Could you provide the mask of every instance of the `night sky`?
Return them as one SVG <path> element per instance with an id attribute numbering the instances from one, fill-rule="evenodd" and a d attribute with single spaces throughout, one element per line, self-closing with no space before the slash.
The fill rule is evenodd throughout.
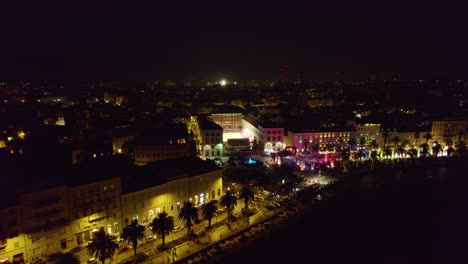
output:
<path id="1" fill-rule="evenodd" d="M 288 76 L 319 80 L 350 78 L 365 79 L 372 75 L 415 79 L 424 78 L 468 78 L 468 16 L 461 2 L 439 1 L 412 3 L 393 1 L 376 1 L 370 2 L 348 1 L 339 2 L 325 1 L 274 1 L 253 3 L 233 1 L 166 1 L 175 3 L 171 6 L 155 1 L 151 4 L 126 3 L 87 1 L 78 1 L 49 5 L 41 1 L 21 5 L 3 3 L 0 12 L 0 80 L 109 80 L 164 79 L 204 79 L 213 82 L 225 77 L 229 80 L 262 79 L 278 79 L 282 65 L 288 65 Z"/>

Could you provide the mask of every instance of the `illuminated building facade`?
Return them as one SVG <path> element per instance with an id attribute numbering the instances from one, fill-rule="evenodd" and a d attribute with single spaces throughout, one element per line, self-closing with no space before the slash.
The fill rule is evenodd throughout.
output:
<path id="1" fill-rule="evenodd" d="M 248 134 L 250 141 L 257 141 L 258 146 L 261 146 L 261 150 L 269 152 L 273 152 L 280 151 L 284 149 L 284 128 L 279 126 L 271 121 L 265 120 L 261 120 L 249 114 L 244 117 L 242 123 L 242 128 L 246 131 L 245 134 Z"/>
<path id="2" fill-rule="evenodd" d="M 136 217 L 141 223 L 146 223 L 159 212 L 164 210 L 175 219 L 177 227 L 183 225 L 176 216 L 184 201 L 192 201 L 197 207 L 213 199 L 218 199 L 223 194 L 222 181 L 222 171 L 212 162 L 194 158 L 187 158 L 156 162 L 154 166 L 133 166 L 127 171 L 106 163 L 102 167 L 84 167 L 82 171 L 75 167 L 71 172 L 63 172 L 68 176 L 62 181 L 53 181 L 39 185 L 23 187 L 17 194 L 12 193 L 9 200 L 2 200 L 0 206 L 0 261 L 34 261 L 56 252 L 67 252 L 78 245 L 84 245 L 91 239 L 94 232 L 102 228 L 108 233 L 118 237 L 127 220 Z M 120 173 L 119 177 L 109 177 Z"/>
<path id="3" fill-rule="evenodd" d="M 174 217 L 175 222 L 175 226 L 183 227 L 183 223 L 178 217 L 178 212 L 183 206 L 183 201 L 190 201 L 197 207 L 214 199 L 218 199 L 222 194 L 222 170 L 216 168 L 216 170 L 187 177 L 177 177 L 171 178 L 157 185 L 151 186 L 142 186 L 142 189 L 131 189 L 121 195 L 123 220 L 124 225 L 130 223 L 133 219 L 137 219 L 142 224 L 146 225 L 162 211 L 166 211 L 169 215 Z M 158 177 L 156 172 L 152 177 Z"/>
<path id="4" fill-rule="evenodd" d="M 287 146 L 293 146 L 299 151 L 297 152 L 306 154 L 319 151 L 320 152 L 334 152 L 339 145 L 346 146 L 350 138 L 355 138 L 356 132 L 352 130 L 348 130 L 336 128 L 316 128 L 314 129 L 293 129 L 288 131 L 288 135 L 285 139 Z"/>
<path id="5" fill-rule="evenodd" d="M 468 131 L 467 127 L 468 123 L 466 120 L 448 120 L 444 121 L 436 121 L 432 122 L 432 128 L 431 132 L 433 141 L 437 141 L 440 143 L 444 144 L 449 137 L 455 145 L 460 141 L 465 139 Z"/>
<path id="6" fill-rule="evenodd" d="M 361 138 L 365 138 L 365 146 L 370 146 L 371 142 L 374 140 L 376 140 L 378 144 L 381 139 L 380 132 L 381 128 L 381 124 L 372 123 L 366 123 L 362 124 L 357 124 L 356 131 L 356 139 L 358 143 Z"/>
<path id="7" fill-rule="evenodd" d="M 72 228 L 70 224 L 70 213 L 68 205 L 68 188 L 64 185 L 57 185 L 55 186 L 35 186 L 34 190 L 29 190 L 19 195 L 20 219 L 21 228 L 25 235 L 25 242 L 24 259 L 29 259 L 40 258 L 44 254 L 48 254 L 52 252 L 58 252 L 69 248 L 69 244 L 72 240 Z"/>
<path id="8" fill-rule="evenodd" d="M 268 121 L 264 121 L 259 124 L 259 134 L 260 144 L 264 146 L 264 151 L 280 151 L 285 148 L 284 139 L 284 128 L 279 126 L 272 122 Z"/>
<path id="9" fill-rule="evenodd" d="M 116 177 L 111 179 L 93 182 L 86 184 L 73 185 L 68 188 L 70 215 L 70 224 L 72 231 L 73 241 L 69 241 L 68 247 L 72 247 L 86 243 L 93 237 L 93 233 L 102 228 L 110 235 L 119 236 L 122 226 L 121 219 L 121 207 L 120 203 L 121 185 L 120 178 Z"/>
<path id="10" fill-rule="evenodd" d="M 8 203 L 1 206 L 0 211 L 0 261 L 5 259 L 12 260 L 20 261 L 25 259 L 26 249 L 25 241 L 26 239 L 24 234 L 20 230 L 21 226 L 19 222 L 19 208 L 15 202 L 16 201 L 8 201 Z"/>
<path id="11" fill-rule="evenodd" d="M 242 112 L 227 112 L 225 113 L 212 113 L 211 116 L 212 121 L 214 122 L 223 128 L 224 133 L 239 133 L 241 132 L 242 124 L 242 116 L 243 118 Z"/>
<path id="12" fill-rule="evenodd" d="M 211 156 L 219 156 L 223 155 L 224 150 L 223 139 L 223 128 L 219 125 L 204 118 L 199 118 L 198 121 L 200 131 L 201 141 L 201 151 L 200 155 L 208 157 Z"/>
<path id="13" fill-rule="evenodd" d="M 260 137 L 259 132 L 259 126 L 260 120 L 252 115 L 248 114 L 243 117 L 242 122 L 242 130 L 245 135 L 248 135 L 250 140 L 253 141 L 254 139 L 259 140 Z"/>

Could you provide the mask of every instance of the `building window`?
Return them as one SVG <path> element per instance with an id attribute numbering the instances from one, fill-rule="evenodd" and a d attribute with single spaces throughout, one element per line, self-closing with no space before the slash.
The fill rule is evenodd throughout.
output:
<path id="1" fill-rule="evenodd" d="M 114 230 L 117 231 L 119 230 L 119 227 L 118 222 L 114 222 Z"/>
<path id="2" fill-rule="evenodd" d="M 177 202 L 177 210 L 180 211 L 181 207 L 180 206 L 180 202 Z"/>
<path id="3" fill-rule="evenodd" d="M 213 189 L 212 194 L 213 200 L 215 197 L 215 191 Z"/>
<path id="4" fill-rule="evenodd" d="M 61 249 L 66 249 L 67 248 L 66 241 L 67 240 L 61 240 Z"/>
<path id="5" fill-rule="evenodd" d="M 171 204 L 171 211 L 173 211 L 173 204 Z"/>
<path id="6" fill-rule="evenodd" d="M 218 188 L 217 193 L 218 197 L 221 196 L 220 188 L 219 190 Z"/>

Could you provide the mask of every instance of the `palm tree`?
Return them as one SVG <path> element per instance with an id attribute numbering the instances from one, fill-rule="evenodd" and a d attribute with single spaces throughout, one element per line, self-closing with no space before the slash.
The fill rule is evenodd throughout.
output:
<path id="1" fill-rule="evenodd" d="M 378 142 L 376 140 L 372 140 L 371 144 L 370 145 L 372 150 L 374 150 L 378 148 L 379 146 Z"/>
<path id="2" fill-rule="evenodd" d="M 338 149 L 340 152 L 343 147 L 344 139 L 341 137 L 339 137 L 338 142 Z"/>
<path id="3" fill-rule="evenodd" d="M 420 133 L 418 131 L 414 133 L 415 144 L 413 145 L 417 146 L 418 145 L 418 141 L 420 137 Z"/>
<path id="4" fill-rule="evenodd" d="M 303 145 L 303 150 L 305 151 L 302 151 L 306 154 L 310 154 L 309 140 L 308 138 L 304 138 L 302 141 Z"/>
<path id="5" fill-rule="evenodd" d="M 454 150 L 453 147 L 453 140 L 450 138 L 446 138 L 445 141 L 447 148 L 447 156 L 450 157 Z"/>
<path id="6" fill-rule="evenodd" d="M 213 217 L 217 216 L 217 208 L 216 204 L 212 201 L 202 205 L 202 211 L 203 219 L 207 220 L 208 222 L 208 228 L 212 227 L 211 226 L 211 221 Z"/>
<path id="7" fill-rule="evenodd" d="M 467 152 L 466 145 L 464 141 L 459 141 L 456 146 L 456 151 L 459 156 L 465 156 Z"/>
<path id="8" fill-rule="evenodd" d="M 220 199 L 220 205 L 226 207 L 227 209 L 228 223 L 229 223 L 231 216 L 231 212 L 237 205 L 237 198 L 231 191 L 227 191 Z"/>
<path id="9" fill-rule="evenodd" d="M 86 247 L 88 256 L 93 256 L 98 259 L 104 264 L 106 258 L 110 258 L 114 255 L 116 250 L 120 245 L 113 241 L 116 237 L 106 234 L 102 227 L 98 232 L 94 233 L 94 236 L 91 243 Z"/>
<path id="10" fill-rule="evenodd" d="M 441 146 L 439 142 L 438 141 L 434 141 L 432 149 L 433 149 L 433 156 L 436 157 L 437 157 L 441 149 Z"/>
<path id="11" fill-rule="evenodd" d="M 408 152 L 408 153 L 412 159 L 413 158 L 416 156 L 417 156 L 417 149 L 413 147 L 414 148 L 411 148 Z"/>
<path id="12" fill-rule="evenodd" d="M 145 237 L 144 230 L 145 232 L 145 226 L 139 224 L 137 219 L 133 219 L 130 225 L 122 229 L 121 238 L 123 238 L 127 243 L 128 244 L 132 243 L 131 244 L 134 250 L 134 255 L 136 258 L 137 252 L 138 240 L 143 240 Z"/>
<path id="13" fill-rule="evenodd" d="M 247 213 L 248 207 L 248 202 L 254 198 L 254 193 L 248 185 L 244 185 L 241 189 L 239 194 L 239 198 L 242 199 L 243 199 L 245 206 L 245 213 Z"/>
<path id="14" fill-rule="evenodd" d="M 52 263 L 53 264 L 81 264 L 79 256 L 72 252 L 62 253 L 58 252 L 60 253 L 52 253 L 52 254 L 48 256 L 48 262 Z"/>
<path id="15" fill-rule="evenodd" d="M 390 156 L 391 156 L 392 152 L 390 148 L 390 146 L 389 148 L 388 146 L 384 148 L 383 151 L 384 156 L 387 158 Z"/>
<path id="16" fill-rule="evenodd" d="M 364 146 L 366 141 L 365 137 L 361 137 L 359 140 L 359 143 L 362 149 Z"/>
<path id="17" fill-rule="evenodd" d="M 458 137 L 458 142 L 462 141 L 461 140 L 461 137 L 465 135 L 464 131 L 463 130 L 459 130 L 457 133 Z"/>
<path id="18" fill-rule="evenodd" d="M 400 140 L 398 136 L 394 136 L 392 139 L 392 141 L 394 144 L 394 148 L 396 148 L 398 144 L 400 141 Z"/>
<path id="19" fill-rule="evenodd" d="M 389 135 L 389 132 L 386 130 L 385 129 L 382 135 L 384 140 L 384 147 L 386 146 Z"/>
<path id="20" fill-rule="evenodd" d="M 446 138 L 445 141 L 447 147 L 452 147 L 453 145 L 453 140 L 450 138 Z"/>
<path id="21" fill-rule="evenodd" d="M 194 207 L 191 202 L 187 201 L 184 201 L 184 205 L 182 209 L 180 210 L 179 215 L 179 219 L 183 219 L 184 220 L 188 230 L 188 235 L 190 238 L 190 234 L 192 223 L 193 222 L 198 220 L 198 208 Z"/>
<path id="22" fill-rule="evenodd" d="M 428 144 L 428 142 L 431 138 L 432 140 L 432 136 L 429 132 L 427 133 L 422 137 L 426 139 L 426 142 L 424 143 Z"/>
<path id="23" fill-rule="evenodd" d="M 165 238 L 166 234 L 172 233 L 174 229 L 174 219 L 172 216 L 168 216 L 168 214 L 164 211 L 160 213 L 159 213 L 157 217 L 153 219 L 154 220 L 150 223 L 150 227 L 154 235 L 155 234 L 160 235 L 162 239 L 162 247 L 164 247 L 165 243 Z"/>
<path id="24" fill-rule="evenodd" d="M 422 157 L 426 157 L 428 155 L 429 145 L 426 143 L 424 143 L 420 145 L 421 150 L 422 148 L 421 155 Z"/>
<path id="25" fill-rule="evenodd" d="M 350 139 L 349 137 L 348 144 L 350 150 L 354 148 L 355 148 L 355 147 L 357 144 L 356 138 L 352 137 Z"/>
<path id="26" fill-rule="evenodd" d="M 342 149 L 340 154 L 341 156 L 341 166 L 343 170 L 343 172 L 348 172 L 348 164 L 351 152 L 350 154 L 350 152 L 348 148 L 343 148 L 345 149 Z"/>
<path id="27" fill-rule="evenodd" d="M 401 142 L 401 146 L 406 149 L 407 148 L 411 145 L 411 144 L 409 140 L 406 139 Z"/>

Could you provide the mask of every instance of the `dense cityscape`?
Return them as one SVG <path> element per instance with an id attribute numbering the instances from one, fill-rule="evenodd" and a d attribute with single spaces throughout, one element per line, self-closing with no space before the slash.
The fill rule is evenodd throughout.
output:
<path id="1" fill-rule="evenodd" d="M 257 81 L 241 82 L 222 80 L 212 83 L 196 81 L 178 83 L 171 81 L 99 83 L 74 89 L 65 86 L 17 82 L 1 84 L 1 134 L 0 143 L 3 186 L 9 192 L 2 192 L 0 258 L 5 263 L 44 263 L 72 251 L 82 263 L 110 260 L 114 263 L 126 263 L 137 258 L 140 263 L 156 263 L 156 259 L 168 257 L 166 250 L 180 248 L 178 256 L 171 255 L 171 261 L 211 261 L 206 247 L 215 248 L 224 243 L 223 234 L 245 240 L 254 239 L 241 233 L 276 217 L 291 214 L 312 201 L 319 203 L 334 184 L 357 173 L 413 164 L 417 160 L 433 161 L 466 157 L 467 110 L 466 91 L 468 82 L 460 80 L 368 81 L 311 82 L 284 78 L 277 81 Z M 112 241 L 104 250 L 92 243 L 101 232 Z M 193 208 L 194 213 L 185 216 L 184 208 Z M 191 241 L 199 246 L 184 251 Z M 169 226 L 160 227 L 160 222 L 169 220 Z M 95 245 L 92 254 L 86 254 L 91 245 Z"/>

